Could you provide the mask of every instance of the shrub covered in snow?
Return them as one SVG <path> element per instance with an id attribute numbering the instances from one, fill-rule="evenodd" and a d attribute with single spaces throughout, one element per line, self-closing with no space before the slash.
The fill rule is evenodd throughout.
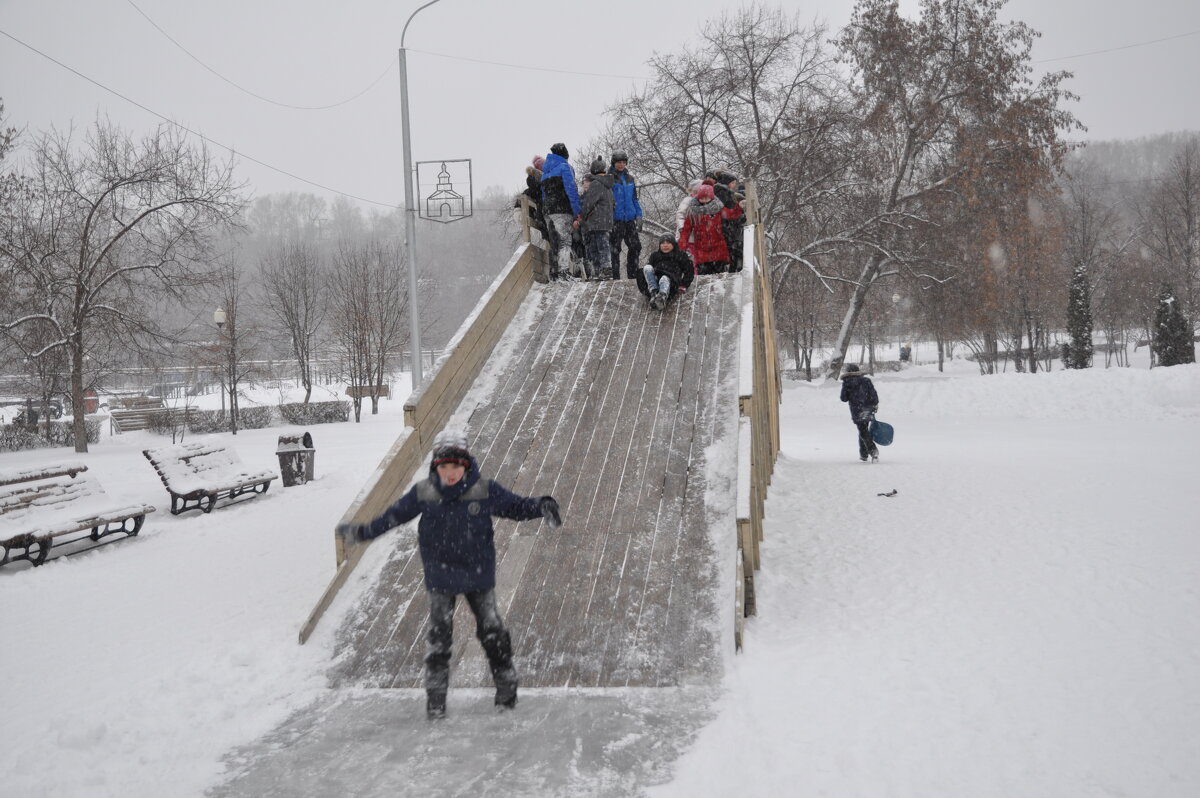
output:
<path id="1" fill-rule="evenodd" d="M 287 423 L 295 425 L 321 424 L 347 421 L 349 417 L 350 403 L 346 401 L 330 401 L 326 402 L 298 403 L 280 404 L 279 408 L 280 414 Z"/>
<path id="2" fill-rule="evenodd" d="M 40 423 L 34 431 L 25 425 L 0 425 L 0 451 L 19 451 L 33 449 L 67 446 L 74 447 L 74 433 L 71 421 L 52 421 L 48 428 Z M 95 443 L 99 442 L 102 425 L 102 420 L 95 417 L 86 417 L 85 422 L 88 443 Z"/>
<path id="3" fill-rule="evenodd" d="M 193 408 L 188 410 L 187 419 L 187 427 L 192 434 L 206 434 L 227 431 L 229 427 L 229 420 L 225 412 L 218 410 L 202 410 Z M 272 407 L 255 407 L 239 408 L 238 417 L 238 429 L 260 429 L 270 426 L 272 422 Z"/>

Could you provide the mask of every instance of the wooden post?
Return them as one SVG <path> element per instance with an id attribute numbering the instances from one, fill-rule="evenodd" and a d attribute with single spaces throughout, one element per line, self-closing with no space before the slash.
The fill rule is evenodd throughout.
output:
<path id="1" fill-rule="evenodd" d="M 521 217 L 522 241 L 527 244 L 532 243 L 531 230 L 529 220 L 530 220 L 531 206 L 529 197 L 523 192 L 519 197 Z"/>

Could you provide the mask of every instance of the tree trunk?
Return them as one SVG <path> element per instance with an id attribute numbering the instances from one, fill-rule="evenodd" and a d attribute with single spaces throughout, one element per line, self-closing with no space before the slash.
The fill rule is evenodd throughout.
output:
<path id="1" fill-rule="evenodd" d="M 78 330 L 71 337 L 69 346 L 71 361 L 71 400 L 73 419 L 72 426 L 76 453 L 88 453 L 88 447 L 84 403 L 83 372 L 84 352 L 82 331 Z"/>
<path id="2" fill-rule="evenodd" d="M 851 298 L 850 304 L 844 317 L 833 348 L 833 354 L 827 368 L 827 379 L 836 379 L 840 374 L 850 342 L 850 338 L 862 309 L 871 286 L 880 273 L 884 255 L 876 254 L 865 265 Z"/>

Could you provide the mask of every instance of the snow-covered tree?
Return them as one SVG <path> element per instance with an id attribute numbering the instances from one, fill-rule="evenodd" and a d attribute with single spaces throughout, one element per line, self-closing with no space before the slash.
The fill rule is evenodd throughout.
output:
<path id="1" fill-rule="evenodd" d="M 1152 350 L 1160 366 L 1170 366 L 1195 362 L 1195 350 L 1192 332 L 1185 318 L 1174 290 L 1172 286 L 1164 284 L 1160 292 L 1154 319 L 1154 339 L 1152 343 Z"/>
<path id="2" fill-rule="evenodd" d="M 136 351 L 140 336 L 153 337 L 159 333 L 151 308 L 156 297 L 172 296 L 187 306 L 186 289 L 209 279 L 213 270 L 210 257 L 213 235 L 233 224 L 244 205 L 232 175 L 232 162 L 217 163 L 203 147 L 191 145 L 180 130 L 164 124 L 139 141 L 102 118 L 90 130 L 80 148 L 70 132 L 45 132 L 34 141 L 26 188 L 0 219 L 0 257 L 12 279 L 6 310 L 0 318 L 0 331 L 15 337 L 34 329 L 46 342 L 29 357 L 58 356 L 65 352 L 69 367 L 76 451 L 88 451 L 84 415 L 85 365 L 91 358 L 90 346 L 105 338 L 122 341 L 127 351 Z"/>
<path id="3" fill-rule="evenodd" d="M 1066 350 L 1065 367 L 1075 369 L 1089 368 L 1092 362 L 1093 348 L 1092 336 L 1093 326 L 1089 280 L 1087 268 L 1081 265 L 1074 269 L 1071 280 L 1067 316 L 1067 328 L 1070 339 Z"/>

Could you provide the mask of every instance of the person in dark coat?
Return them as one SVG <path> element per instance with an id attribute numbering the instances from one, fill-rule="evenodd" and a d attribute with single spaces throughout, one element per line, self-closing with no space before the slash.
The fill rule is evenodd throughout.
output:
<path id="1" fill-rule="evenodd" d="M 872 460 L 878 460 L 878 450 L 870 432 L 870 424 L 873 420 L 879 404 L 878 396 L 871 380 L 862 372 L 857 364 L 847 364 L 842 375 L 841 401 L 848 402 L 852 421 L 857 427 L 860 460 L 866 462 L 869 456 Z"/>
<path id="2" fill-rule="evenodd" d="M 452 622 L 457 596 L 463 593 L 475 617 L 477 637 L 486 653 L 496 688 L 495 705 L 510 708 L 516 705 L 518 680 L 512 657 L 511 637 L 497 609 L 495 590 L 496 555 L 493 538 L 492 515 L 520 521 L 543 517 L 555 528 L 562 523 L 557 503 L 551 496 L 523 497 L 510 492 L 497 481 L 483 477 L 467 446 L 466 435 L 450 429 L 436 437 L 428 477 L 415 485 L 381 515 L 367 523 L 339 524 L 338 533 L 351 542 L 368 541 L 419 516 L 418 538 L 429 605 L 428 651 L 425 660 L 425 684 L 427 692 L 427 714 L 432 718 L 444 717 L 452 646 Z"/>
<path id="3" fill-rule="evenodd" d="M 649 297 L 651 307 L 661 310 L 665 307 L 670 297 L 685 290 L 691 285 L 694 275 L 694 267 L 688 255 L 677 247 L 675 239 L 669 235 L 662 235 L 658 241 L 658 249 L 653 253 L 637 278 L 639 290 Z"/>
<path id="4" fill-rule="evenodd" d="M 588 267 L 586 277 L 593 280 L 604 280 L 610 267 L 610 235 L 613 225 L 613 176 L 607 173 L 605 164 L 600 157 L 592 163 L 590 175 L 585 176 L 585 190 L 581 200 L 581 227 L 584 239 Z"/>
<path id="5" fill-rule="evenodd" d="M 628 156 L 622 149 L 612 152 L 609 174 L 613 176 L 612 192 L 614 196 L 614 220 L 610 240 L 612 278 L 620 279 L 620 255 L 623 242 L 626 247 L 626 269 L 628 278 L 636 279 L 641 270 L 637 267 L 641 250 L 640 235 L 643 213 L 639 200 L 636 181 L 633 175 L 627 170 Z"/>
<path id="6" fill-rule="evenodd" d="M 712 274 L 724 271 L 729 264 L 729 253 L 723 230 L 723 219 L 739 219 L 742 215 L 742 207 L 736 203 L 730 208 L 725 208 L 715 198 L 715 193 L 712 184 L 702 184 L 697 191 L 695 204 L 691 206 L 684 221 L 680 238 L 680 247 L 687 250 L 696 266 L 696 274 Z"/>

